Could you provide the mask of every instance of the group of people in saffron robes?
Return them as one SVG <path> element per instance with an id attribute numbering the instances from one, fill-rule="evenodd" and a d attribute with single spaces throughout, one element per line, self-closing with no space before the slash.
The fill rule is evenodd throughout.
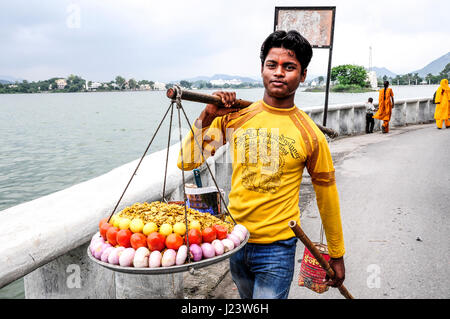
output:
<path id="1" fill-rule="evenodd" d="M 372 118 L 383 121 L 381 128 L 383 133 L 389 133 L 389 124 L 393 107 L 394 109 L 394 95 L 393 91 L 389 86 L 389 81 L 384 81 L 384 88 L 379 91 L 379 99 L 378 108 L 375 114 L 372 116 L 374 109 L 371 97 L 366 105 L 367 110 L 366 119 L 366 133 L 372 133 L 374 124 Z M 434 103 L 436 105 L 435 110 L 434 117 L 438 129 L 442 129 L 444 121 L 446 128 L 450 128 L 450 88 L 448 84 L 448 79 L 442 79 L 439 87 L 436 92 Z"/>

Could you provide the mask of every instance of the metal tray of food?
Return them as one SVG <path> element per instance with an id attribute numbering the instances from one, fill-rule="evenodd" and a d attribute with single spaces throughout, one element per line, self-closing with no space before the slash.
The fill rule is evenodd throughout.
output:
<path id="1" fill-rule="evenodd" d="M 244 247 L 244 246 L 248 241 L 250 234 L 251 233 L 247 232 L 245 239 L 241 242 L 239 246 L 221 255 L 206 259 L 203 259 L 199 261 L 191 261 L 190 263 L 186 263 L 182 265 L 176 265 L 168 267 L 163 267 L 151 268 L 147 267 L 143 268 L 131 267 L 125 267 L 118 265 L 110 264 L 97 259 L 93 256 L 88 246 L 87 253 L 90 259 L 101 266 L 114 271 L 123 273 L 136 274 L 146 274 L 151 275 L 164 274 L 168 274 L 187 271 L 191 271 L 211 265 L 224 260 L 230 257 Z"/>

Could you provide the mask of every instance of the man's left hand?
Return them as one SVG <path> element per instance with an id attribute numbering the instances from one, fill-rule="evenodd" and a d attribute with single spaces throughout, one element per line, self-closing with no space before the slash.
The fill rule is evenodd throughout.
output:
<path id="1" fill-rule="evenodd" d="M 340 287 L 345 279 L 345 270 L 344 259 L 345 258 L 342 257 L 338 258 L 331 258 L 329 262 L 330 266 L 333 270 L 335 274 L 334 280 L 328 277 L 330 276 L 326 275 L 325 281 L 328 286 L 336 287 Z"/>

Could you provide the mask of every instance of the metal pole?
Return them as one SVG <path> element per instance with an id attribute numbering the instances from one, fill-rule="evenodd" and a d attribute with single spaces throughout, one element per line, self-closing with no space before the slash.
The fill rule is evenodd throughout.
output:
<path id="1" fill-rule="evenodd" d="M 323 125 L 325 128 L 327 120 L 328 104 L 329 93 L 330 81 L 331 73 L 332 57 L 333 43 L 334 37 L 335 17 L 336 8 L 334 7 L 332 11 L 333 12 L 332 17 L 332 26 L 330 43 L 329 52 L 328 66 L 327 75 L 326 89 L 325 96 L 325 101 L 323 119 Z"/>
<path id="2" fill-rule="evenodd" d="M 329 50 L 329 57 L 327 74 L 326 89 L 325 96 L 325 100 L 323 118 L 323 126 L 326 126 L 327 120 L 328 103 L 329 95 L 330 80 L 331 72 L 331 63 L 332 51 L 332 47 L 330 47 Z"/>

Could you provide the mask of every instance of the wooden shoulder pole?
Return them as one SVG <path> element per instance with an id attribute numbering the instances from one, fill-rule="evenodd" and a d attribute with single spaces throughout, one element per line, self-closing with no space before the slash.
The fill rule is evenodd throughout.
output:
<path id="1" fill-rule="evenodd" d="M 206 104 L 212 104 L 220 106 L 224 106 L 223 105 L 219 96 L 211 95 L 182 89 L 181 92 L 181 99 L 190 101 L 194 102 L 198 102 Z M 329 136 L 330 138 L 334 138 L 338 136 L 338 133 L 334 130 L 330 128 L 325 127 L 316 123 L 317 127 L 325 134 Z M 253 102 L 240 99 L 237 99 L 234 107 L 243 108 L 247 107 L 253 103 Z M 169 88 L 166 93 L 166 96 L 171 99 L 175 99 L 177 93 L 174 88 Z"/>

